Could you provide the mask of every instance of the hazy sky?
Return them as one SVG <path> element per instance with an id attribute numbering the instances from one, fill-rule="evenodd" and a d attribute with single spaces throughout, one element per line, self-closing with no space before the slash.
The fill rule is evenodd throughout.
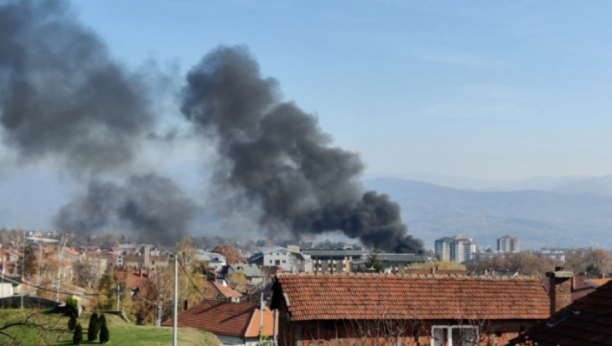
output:
<path id="1" fill-rule="evenodd" d="M 265 73 L 278 79 L 285 96 L 319 117 L 322 127 L 333 136 L 338 145 L 361 153 L 370 174 L 420 172 L 490 179 L 513 179 L 537 176 L 598 175 L 612 174 L 612 160 L 607 159 L 612 146 L 610 109 L 612 105 L 612 22 L 610 18 L 612 3 L 603 1 L 461 1 L 426 2 L 422 1 L 268 1 L 107 0 L 76 2 L 75 8 L 81 19 L 104 39 L 115 56 L 135 67 L 151 57 L 163 64 L 178 64 L 182 74 L 216 45 L 247 44 Z"/>

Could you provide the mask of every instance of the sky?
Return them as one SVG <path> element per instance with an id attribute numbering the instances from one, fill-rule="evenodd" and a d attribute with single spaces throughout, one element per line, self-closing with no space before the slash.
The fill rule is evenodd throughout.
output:
<path id="1" fill-rule="evenodd" d="M 153 59 L 163 66 L 177 66 L 180 76 L 217 45 L 246 45 L 258 60 L 264 73 L 277 79 L 285 97 L 318 116 L 323 129 L 332 135 L 337 145 L 360 153 L 367 166 L 367 175 L 417 172 L 494 180 L 521 179 L 540 176 L 601 175 L 612 174 L 612 161 L 607 157 L 612 145 L 612 118 L 608 114 L 612 104 L 612 70 L 609 65 L 612 55 L 610 11 L 612 6 L 609 2 L 533 1 L 424 2 L 420 1 L 216 1 L 105 0 L 75 2 L 74 7 L 80 18 L 106 41 L 112 54 L 135 68 Z"/>
<path id="2" fill-rule="evenodd" d="M 612 104 L 612 23 L 609 19 L 612 3 L 605 1 L 576 2 L 570 1 L 302 1 L 84 0 L 72 2 L 72 9 L 86 26 L 102 38 L 112 55 L 133 70 L 154 63 L 173 73 L 178 84 L 183 83 L 185 73 L 210 51 L 221 45 L 245 45 L 257 59 L 264 74 L 278 80 L 285 99 L 318 116 L 322 129 L 333 137 L 335 145 L 359 153 L 366 164 L 366 176 L 387 175 L 401 176 L 411 173 L 493 180 L 514 180 L 538 177 L 595 176 L 612 175 L 612 160 L 607 159 L 612 147 L 612 118 L 608 114 Z M 11 203 L 0 210 L 0 216 L 9 209 L 8 224 L 35 227 L 48 227 L 50 217 L 75 190 L 70 178 L 57 173 L 49 161 L 16 169 L 0 166 L 0 198 Z M 182 177 L 178 182 L 193 196 L 202 196 L 204 188 L 192 188 L 205 183 L 199 146 L 188 144 L 174 149 L 152 164 L 169 175 Z M 168 106 L 165 111 L 176 114 L 176 123 L 182 120 L 177 107 Z M 30 216 L 30 205 L 36 204 L 40 215 Z"/>

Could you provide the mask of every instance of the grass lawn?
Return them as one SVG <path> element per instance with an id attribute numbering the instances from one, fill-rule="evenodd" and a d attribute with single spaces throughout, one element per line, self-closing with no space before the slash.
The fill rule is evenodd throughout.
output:
<path id="1" fill-rule="evenodd" d="M 72 345 L 72 332 L 67 331 L 68 318 L 62 315 L 41 313 L 31 318 L 31 322 L 46 326 L 47 330 L 42 332 L 35 328 L 18 326 L 7 329 L 3 331 L 18 340 L 24 345 L 48 345 L 52 346 L 67 345 Z M 172 329 L 167 327 L 139 326 L 127 323 L 115 315 L 106 315 L 108 325 L 110 333 L 110 342 L 105 345 L 163 346 L 171 345 L 172 339 Z M 193 329 L 181 328 L 179 332 L 179 345 L 184 346 L 219 345 L 218 341 L 214 335 Z M 0 327 L 14 321 L 23 320 L 32 310 L 17 310 L 8 309 L 0 311 Z M 90 314 L 85 314 L 77 321 L 82 325 L 84 332 L 84 339 L 87 339 L 87 330 Z M 0 334 L 0 345 L 13 345 L 11 338 Z M 81 345 L 98 344 L 100 342 L 92 342 L 84 341 Z"/>

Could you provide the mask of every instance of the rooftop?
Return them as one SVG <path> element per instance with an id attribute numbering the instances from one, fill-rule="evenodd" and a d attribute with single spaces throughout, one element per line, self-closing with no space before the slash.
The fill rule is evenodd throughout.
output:
<path id="1" fill-rule="evenodd" d="M 538 342 L 538 345 L 559 345 L 563 346 L 584 345 L 597 346 L 612 345 L 612 282 L 608 282 L 591 293 L 575 301 L 566 308 L 553 315 L 550 320 L 539 324 L 527 332 L 524 336 L 530 340 Z"/>
<path id="2" fill-rule="evenodd" d="M 248 303 L 236 303 L 224 302 L 213 300 L 205 300 L 192 308 L 182 313 L 178 317 L 178 327 L 189 327 L 210 332 L 214 334 L 220 335 L 240 337 L 257 337 L 259 334 L 259 329 L 260 311 L 256 305 Z M 273 330 L 273 313 L 268 308 L 264 312 L 264 328 L 263 332 L 264 336 L 272 336 Z M 172 319 L 163 323 L 163 326 L 172 326 Z"/>
<path id="3" fill-rule="evenodd" d="M 445 319 L 520 319 L 541 320 L 549 317 L 549 299 L 541 283 L 535 278 L 519 277 L 515 278 L 483 277 L 471 277 L 460 275 L 419 275 L 358 273 L 360 274 L 279 274 L 274 285 L 273 292 L 284 301 L 293 321 L 315 320 L 366 319 Z M 278 299 L 273 298 L 274 306 L 281 303 Z"/>

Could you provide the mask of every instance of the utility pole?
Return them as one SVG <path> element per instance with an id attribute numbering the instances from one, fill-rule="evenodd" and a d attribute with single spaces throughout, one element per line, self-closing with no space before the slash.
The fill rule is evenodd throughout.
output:
<path id="1" fill-rule="evenodd" d="M 62 245 L 59 254 L 58 268 L 57 283 L 56 302 L 59 302 L 59 295 L 61 280 L 61 272 L 63 253 L 65 249 L 67 242 L 69 238 L 69 234 L 62 234 L 60 244 Z"/>
<path id="2" fill-rule="evenodd" d="M 164 297 L 163 294 L 161 294 L 159 295 L 158 304 L 158 312 L 156 322 L 156 326 L 159 327 L 161 326 L 162 314 L 162 306 Z"/>
<path id="3" fill-rule="evenodd" d="M 116 305 L 117 309 L 115 310 L 120 311 L 120 285 L 118 282 L 117 287 L 117 300 Z"/>
<path id="4" fill-rule="evenodd" d="M 173 309 L 173 341 L 172 346 L 178 346 L 177 338 L 178 330 L 178 257 L 175 253 L 173 256 L 174 260 L 174 286 Z"/>
<path id="5" fill-rule="evenodd" d="M 24 228 L 23 233 L 23 252 L 22 250 L 23 255 L 22 264 L 21 285 L 20 289 L 21 301 L 20 308 L 23 309 L 24 307 L 24 290 L 25 270 L 25 265 L 26 255 L 25 251 L 26 245 L 26 232 Z"/>

